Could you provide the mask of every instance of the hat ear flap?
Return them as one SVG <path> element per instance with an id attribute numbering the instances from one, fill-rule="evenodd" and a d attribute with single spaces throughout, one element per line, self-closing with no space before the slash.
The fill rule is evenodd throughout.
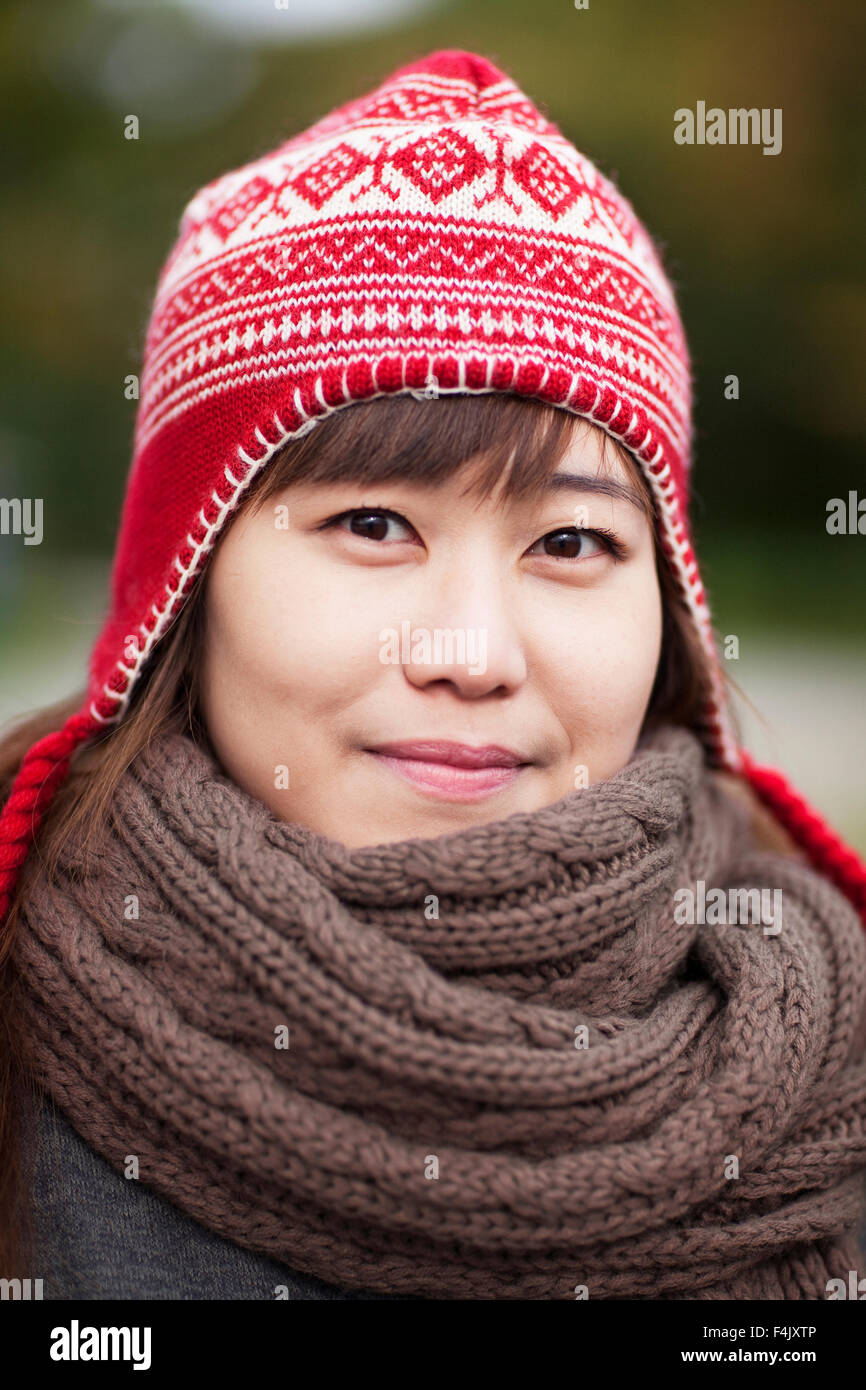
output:
<path id="1" fill-rule="evenodd" d="M 741 772 L 766 807 L 774 813 L 778 820 L 805 852 L 811 864 L 839 888 L 857 910 L 866 929 L 866 862 L 814 811 L 780 771 L 756 763 L 748 752 L 741 750 Z"/>
<path id="2" fill-rule="evenodd" d="M 20 869 L 36 836 L 41 822 L 57 789 L 65 777 L 75 748 L 102 726 L 88 712 L 80 711 L 69 718 L 61 730 L 49 733 L 32 745 L 23 758 L 0 816 L 0 923 L 5 920 Z"/>

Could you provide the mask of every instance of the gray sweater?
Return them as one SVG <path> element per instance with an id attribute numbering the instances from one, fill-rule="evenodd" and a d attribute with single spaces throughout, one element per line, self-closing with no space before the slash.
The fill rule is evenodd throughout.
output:
<path id="1" fill-rule="evenodd" d="M 371 1299 L 384 1300 L 397 1296 L 343 1290 L 250 1251 L 209 1231 L 141 1182 L 123 1178 L 81 1138 L 49 1098 L 41 1097 L 32 1116 L 28 1148 L 34 1153 L 33 1194 L 36 1267 L 31 1278 L 43 1278 L 43 1298 L 58 1300 L 241 1300 L 285 1298 L 311 1300 Z"/>

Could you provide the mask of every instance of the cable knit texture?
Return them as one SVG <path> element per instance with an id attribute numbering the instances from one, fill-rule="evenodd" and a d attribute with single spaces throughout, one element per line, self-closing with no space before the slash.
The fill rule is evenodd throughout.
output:
<path id="1" fill-rule="evenodd" d="M 143 1182 L 216 1233 L 342 1287 L 441 1298 L 824 1299 L 830 1278 L 848 1279 L 859 1258 L 853 1233 L 866 1205 L 866 938 L 852 905 L 802 861 L 755 849 L 746 815 L 708 770 L 698 737 L 671 726 L 644 736 L 628 766 L 606 781 L 568 794 L 556 804 L 437 838 L 350 849 L 275 815 L 228 778 L 209 749 L 180 734 L 157 740 L 123 776 L 92 878 L 81 881 L 79 846 L 69 840 L 56 882 L 41 881 L 27 898 L 15 945 L 28 1037 L 41 1082 L 81 1135 L 118 1171 L 136 1154 Z M 784 909 L 779 931 L 758 923 L 678 923 L 674 893 L 701 880 L 710 886 L 780 889 Z"/>

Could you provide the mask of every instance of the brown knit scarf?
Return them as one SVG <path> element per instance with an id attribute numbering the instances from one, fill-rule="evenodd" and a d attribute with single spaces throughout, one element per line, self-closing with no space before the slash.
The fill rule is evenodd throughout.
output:
<path id="1" fill-rule="evenodd" d="M 114 825 L 89 883 L 75 880 L 76 844 L 68 844 L 61 878 L 29 895 L 15 948 L 26 991 L 26 1024 L 44 1085 L 81 1135 L 120 1173 L 126 1154 L 138 1155 L 141 1180 L 221 1236 L 345 1288 L 446 1299 L 826 1298 L 828 1281 L 858 1267 L 854 1234 L 866 1197 L 866 936 L 851 905 L 801 861 L 754 848 L 746 815 L 708 774 L 697 738 L 669 727 L 646 737 L 623 771 L 540 810 L 438 837 L 352 850 L 274 816 L 228 778 L 207 750 L 178 734 L 156 742 L 127 772 L 114 802 Z M 781 890 L 782 924 L 679 922 L 675 892 L 717 886 Z"/>

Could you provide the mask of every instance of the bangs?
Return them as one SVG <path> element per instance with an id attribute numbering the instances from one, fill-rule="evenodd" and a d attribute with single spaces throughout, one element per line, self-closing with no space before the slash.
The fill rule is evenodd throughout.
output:
<path id="1" fill-rule="evenodd" d="M 612 452 L 638 487 L 648 518 L 654 516 L 651 495 L 641 468 L 628 450 L 591 422 L 563 409 L 517 395 L 493 392 L 480 394 L 457 394 L 426 400 L 404 394 L 379 397 L 334 411 L 301 437 L 287 442 L 253 483 L 244 507 L 256 513 L 272 495 L 298 482 L 332 484 L 349 481 L 370 484 L 399 480 L 434 484 L 450 479 L 465 467 L 468 477 L 463 496 L 487 497 L 501 484 L 503 501 L 526 499 L 541 488 L 560 462 L 573 439 L 597 428 L 602 437 L 602 472 L 610 472 Z"/>

